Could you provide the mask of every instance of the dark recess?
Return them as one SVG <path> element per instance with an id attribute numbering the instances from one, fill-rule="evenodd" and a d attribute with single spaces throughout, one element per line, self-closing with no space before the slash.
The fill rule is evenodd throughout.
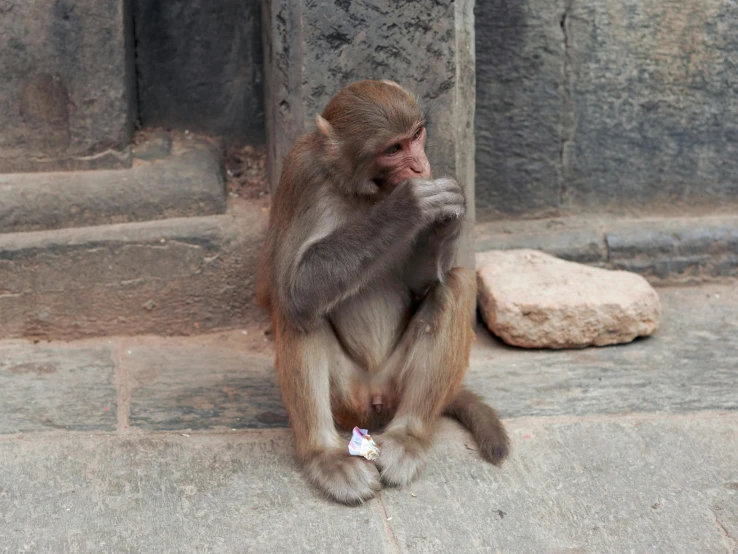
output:
<path id="1" fill-rule="evenodd" d="M 234 143 L 262 144 L 264 139 L 263 68 L 261 36 L 261 2 L 256 0 L 133 0 L 139 104 L 139 112 L 142 125 L 199 132 L 222 136 Z"/>

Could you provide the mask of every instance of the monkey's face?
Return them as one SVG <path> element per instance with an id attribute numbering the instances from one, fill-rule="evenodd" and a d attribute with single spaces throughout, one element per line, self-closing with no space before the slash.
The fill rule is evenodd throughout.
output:
<path id="1" fill-rule="evenodd" d="M 408 134 L 394 137 L 387 142 L 375 159 L 376 176 L 374 180 L 381 186 L 395 187 L 402 182 L 412 178 L 430 178 L 431 174 L 430 167 L 425 151 L 426 139 L 427 139 L 426 130 L 422 124 L 411 130 Z"/>

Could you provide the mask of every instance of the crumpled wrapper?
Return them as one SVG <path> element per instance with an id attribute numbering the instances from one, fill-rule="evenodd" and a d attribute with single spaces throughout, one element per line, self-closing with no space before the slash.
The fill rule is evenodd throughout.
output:
<path id="1" fill-rule="evenodd" d="M 356 426 L 353 430 L 352 438 L 348 446 L 349 454 L 356 456 L 362 456 L 369 460 L 374 460 L 378 458 L 380 451 L 376 444 L 366 429 L 360 429 Z"/>

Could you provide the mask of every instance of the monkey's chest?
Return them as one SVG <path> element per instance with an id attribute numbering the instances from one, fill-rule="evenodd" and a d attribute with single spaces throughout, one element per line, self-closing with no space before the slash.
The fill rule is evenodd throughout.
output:
<path id="1" fill-rule="evenodd" d="M 330 316 L 335 333 L 344 349 L 357 365 L 371 373 L 379 372 L 394 348 L 407 325 L 411 300 L 410 293 L 400 285 L 390 282 L 371 289 L 341 304 Z"/>

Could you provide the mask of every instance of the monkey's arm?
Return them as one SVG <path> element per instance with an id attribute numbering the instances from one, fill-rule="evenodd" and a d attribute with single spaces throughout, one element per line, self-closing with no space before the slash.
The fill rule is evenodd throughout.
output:
<path id="1" fill-rule="evenodd" d="M 316 240 L 314 233 L 304 240 L 291 264 L 283 264 L 288 269 L 283 276 L 279 275 L 280 304 L 291 321 L 303 330 L 308 330 L 322 317 L 341 301 L 357 293 L 368 283 L 378 278 L 393 266 L 393 260 L 401 260 L 407 256 L 413 240 L 421 228 L 420 210 L 411 194 L 394 194 L 376 206 L 368 214 L 358 215 L 346 224 L 336 228 Z M 312 220 L 321 220 L 313 215 Z"/>
<path id="2" fill-rule="evenodd" d="M 444 281 L 445 277 L 452 268 L 455 260 L 457 239 L 460 235 L 463 218 L 461 218 L 439 222 L 419 235 L 414 245 L 406 267 L 406 281 L 411 291 L 417 295 L 422 295 L 428 287 L 438 282 Z"/>

